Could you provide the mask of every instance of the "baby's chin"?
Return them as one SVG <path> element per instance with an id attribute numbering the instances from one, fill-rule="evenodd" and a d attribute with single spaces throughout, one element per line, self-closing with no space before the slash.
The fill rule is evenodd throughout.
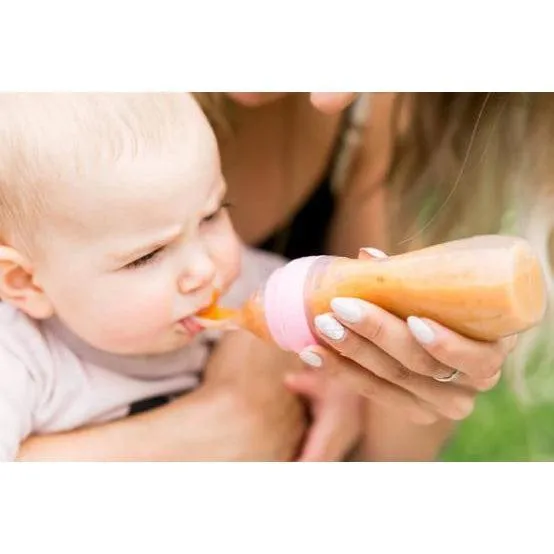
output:
<path id="1" fill-rule="evenodd" d="M 113 336 L 109 337 L 95 337 L 86 341 L 91 346 L 106 353 L 126 357 L 135 357 L 154 356 L 173 353 L 193 343 L 198 335 L 192 336 L 178 332 L 174 332 L 165 337 L 149 339 L 143 336 L 138 336 L 134 339 L 128 336 L 120 340 Z"/>
<path id="2" fill-rule="evenodd" d="M 134 328 L 129 325 L 129 321 L 108 321 L 104 319 L 91 323 L 92 317 L 87 325 L 78 325 L 84 318 L 78 321 L 62 318 L 59 314 L 51 317 L 52 325 L 59 327 L 58 333 L 62 333 L 69 345 L 76 349 L 89 348 L 108 354 L 129 357 L 147 356 L 165 354 L 177 351 L 193 343 L 204 328 L 195 328 L 196 332 L 188 332 L 178 323 L 169 324 L 164 328 L 162 324 L 146 329 L 140 325 Z"/>

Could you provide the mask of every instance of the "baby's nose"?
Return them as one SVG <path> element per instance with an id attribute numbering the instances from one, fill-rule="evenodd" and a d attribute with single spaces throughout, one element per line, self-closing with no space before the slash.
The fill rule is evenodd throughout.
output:
<path id="1" fill-rule="evenodd" d="M 201 262 L 203 263 L 196 263 L 185 271 L 180 277 L 178 283 L 179 291 L 183 294 L 187 294 L 208 286 L 214 281 L 215 275 L 215 265 L 207 258 Z"/>

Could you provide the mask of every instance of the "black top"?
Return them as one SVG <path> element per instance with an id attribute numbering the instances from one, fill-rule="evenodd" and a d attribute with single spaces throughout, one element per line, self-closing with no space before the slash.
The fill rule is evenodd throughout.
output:
<path id="1" fill-rule="evenodd" d="M 334 211 L 335 201 L 331 189 L 329 173 L 328 173 L 308 200 L 295 216 L 291 223 L 286 227 L 278 231 L 263 243 L 258 245 L 258 248 L 280 254 L 289 259 L 293 259 L 306 256 L 325 254 L 325 243 L 330 220 Z"/>

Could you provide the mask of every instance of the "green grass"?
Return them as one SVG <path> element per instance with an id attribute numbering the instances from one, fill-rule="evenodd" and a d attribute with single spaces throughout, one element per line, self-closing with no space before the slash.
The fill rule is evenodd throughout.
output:
<path id="1" fill-rule="evenodd" d="M 474 413 L 460 425 L 458 431 L 443 453 L 441 459 L 445 461 L 535 461 L 554 460 L 554 399 L 550 393 L 554 384 L 554 366 L 543 341 L 529 358 L 526 380 L 533 402 L 525 403 L 518 398 L 506 379 L 502 380 L 492 391 L 480 395 Z"/>

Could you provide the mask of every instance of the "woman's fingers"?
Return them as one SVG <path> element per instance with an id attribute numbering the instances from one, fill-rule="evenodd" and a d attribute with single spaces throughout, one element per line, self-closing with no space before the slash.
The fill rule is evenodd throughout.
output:
<path id="1" fill-rule="evenodd" d="M 466 386 L 470 386 L 478 390 L 488 390 L 498 382 L 500 376 L 499 372 L 506 358 L 516 345 L 517 335 L 494 342 L 476 341 L 458 334 L 434 321 L 413 316 L 408 318 L 406 323 L 412 336 L 433 359 L 443 363 L 441 368 L 413 348 L 413 344 L 405 333 L 404 322 L 385 311 L 366 303 L 352 299 L 335 299 L 334 304 L 338 309 L 333 310 L 340 321 L 346 307 L 346 318 L 342 322 L 366 338 L 377 335 L 375 342 L 392 356 L 400 360 L 407 366 L 417 372 L 434 377 L 448 377 L 455 369 L 460 373 L 457 382 Z M 387 258 L 386 254 L 376 248 L 360 248 L 359 259 L 376 259 Z M 356 312 L 360 327 L 354 326 L 351 315 Z M 451 373 L 445 375 L 439 375 L 444 367 Z M 348 309 L 348 304 L 352 305 L 353 301 L 357 303 L 355 308 Z M 399 340 L 397 349 L 390 343 Z M 401 358 L 394 354 L 404 352 Z M 425 367 L 432 368 L 430 373 Z"/>
<path id="2" fill-rule="evenodd" d="M 410 317 L 407 321 L 410 331 L 419 344 L 435 359 L 450 367 L 455 368 L 473 380 L 481 381 L 493 378 L 502 366 L 507 356 L 515 346 L 517 340 L 515 336 L 493 342 L 488 342 L 473 340 L 460 335 L 449 329 L 435 322 L 424 318 Z"/>
<path id="3" fill-rule="evenodd" d="M 301 359 L 310 366 L 321 368 L 322 372 L 335 376 L 354 391 L 364 397 L 384 405 L 392 406 L 405 413 L 408 418 L 416 423 L 429 424 L 437 421 L 438 417 L 431 405 L 415 396 L 408 391 L 386 380 L 363 368 L 356 363 L 321 346 L 313 346 L 303 351 L 300 355 Z M 313 363 L 317 358 L 317 364 Z"/>
<path id="4" fill-rule="evenodd" d="M 344 377 L 354 389 L 364 396 L 368 396 L 368 386 L 375 396 L 378 392 L 374 390 L 375 377 L 385 383 L 389 383 L 399 389 L 403 389 L 426 406 L 431 407 L 433 411 L 449 419 L 457 420 L 464 419 L 473 411 L 475 392 L 469 389 L 452 384 L 439 382 L 411 371 L 376 346 L 351 332 L 350 343 L 350 356 L 320 357 L 321 365 L 325 371 L 339 374 L 346 372 L 354 375 L 348 375 Z M 309 364 L 313 363 L 314 349 L 310 348 L 303 352 L 301 357 Z M 389 396 L 384 402 L 400 402 L 404 407 L 403 396 L 393 395 Z M 348 362 L 351 355 L 351 361 L 356 369 L 352 369 Z"/>
<path id="5" fill-rule="evenodd" d="M 372 354 L 371 343 L 382 350 L 406 368 L 422 375 L 442 378 L 452 374 L 452 369 L 434 358 L 418 344 L 403 321 L 392 314 L 370 303 L 354 298 L 335 298 L 331 304 L 333 312 L 315 317 L 315 326 L 320 337 L 327 343 L 343 355 L 365 367 L 368 367 L 367 356 Z"/>
<path id="6" fill-rule="evenodd" d="M 354 446 L 359 439 L 362 426 L 362 406 L 361 397 L 337 379 L 333 379 L 323 372 L 305 371 L 288 375 L 285 380 L 286 385 L 293 391 L 308 398 L 310 405 L 312 417 L 312 422 L 308 430 L 298 461 L 310 462 L 319 461 L 342 461 Z"/>

